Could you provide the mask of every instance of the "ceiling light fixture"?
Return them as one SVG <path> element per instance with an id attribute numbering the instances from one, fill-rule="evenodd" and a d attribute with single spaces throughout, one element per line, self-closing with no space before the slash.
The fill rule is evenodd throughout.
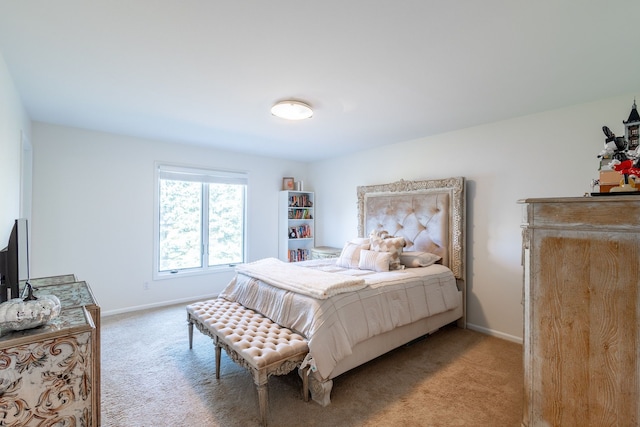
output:
<path id="1" fill-rule="evenodd" d="M 301 120 L 311 118 L 313 114 L 313 111 L 309 105 L 303 102 L 292 100 L 284 100 L 276 103 L 271 109 L 271 113 L 275 116 L 289 120 Z"/>

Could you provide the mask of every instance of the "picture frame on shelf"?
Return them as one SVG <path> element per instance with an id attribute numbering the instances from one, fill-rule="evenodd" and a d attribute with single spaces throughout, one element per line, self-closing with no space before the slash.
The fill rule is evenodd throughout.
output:
<path id="1" fill-rule="evenodd" d="M 289 233 L 289 238 L 292 239 L 298 238 L 297 232 L 296 228 L 292 227 L 291 226 Z"/>
<path id="2" fill-rule="evenodd" d="M 295 182 L 293 177 L 283 177 L 283 190 L 291 191 L 294 190 Z"/>

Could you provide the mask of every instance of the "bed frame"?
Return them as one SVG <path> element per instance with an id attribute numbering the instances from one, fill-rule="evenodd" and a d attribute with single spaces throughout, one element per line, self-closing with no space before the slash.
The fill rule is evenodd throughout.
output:
<path id="1" fill-rule="evenodd" d="M 443 326 L 455 322 L 462 328 L 466 327 L 465 236 L 465 179 L 461 177 L 444 179 L 413 181 L 402 180 L 388 184 L 357 187 L 358 207 L 358 237 L 367 237 L 372 230 L 385 230 L 393 236 L 403 236 L 406 242 L 405 251 L 425 251 L 438 254 L 442 257 L 442 263 L 452 270 L 456 279 L 461 301 L 459 308 L 430 317 L 371 338 L 354 346 L 352 354 L 338 363 L 326 381 L 320 382 L 312 378 L 309 383 L 313 400 L 324 406 L 329 404 L 333 378 L 413 340 L 434 332 Z"/>
<path id="2" fill-rule="evenodd" d="M 374 230 L 385 230 L 394 236 L 403 237 L 406 243 L 405 251 L 423 251 L 439 254 L 442 258 L 441 263 L 452 270 L 457 281 L 459 290 L 463 293 L 463 300 L 466 304 L 465 235 L 466 225 L 465 182 L 464 176 L 445 179 L 410 181 L 401 180 L 390 184 L 357 187 L 358 209 L 358 236 L 364 237 Z M 464 316 L 459 326 L 466 327 L 466 305 L 465 303 Z"/>

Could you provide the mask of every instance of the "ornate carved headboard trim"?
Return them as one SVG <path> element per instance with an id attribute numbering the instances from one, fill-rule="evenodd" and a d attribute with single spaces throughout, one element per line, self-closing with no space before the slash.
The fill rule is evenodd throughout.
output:
<path id="1" fill-rule="evenodd" d="M 465 202 L 465 177 L 455 177 L 446 179 L 411 181 L 402 180 L 389 184 L 362 186 L 357 187 L 358 203 L 358 236 L 367 237 L 372 229 L 381 228 L 394 228 L 386 230 L 393 235 L 403 235 L 409 246 L 408 250 L 428 250 L 432 252 L 444 251 L 441 255 L 444 263 L 452 270 L 456 278 L 465 281 L 465 225 L 466 221 Z M 409 226 L 413 228 L 410 237 L 424 232 L 430 235 L 424 238 L 407 238 Z"/>

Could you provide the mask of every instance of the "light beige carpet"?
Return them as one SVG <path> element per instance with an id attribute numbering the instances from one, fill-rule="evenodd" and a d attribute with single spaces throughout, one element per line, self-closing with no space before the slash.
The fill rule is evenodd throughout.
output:
<path id="1" fill-rule="evenodd" d="M 426 338 L 396 350 L 335 379 L 330 405 L 324 408 L 312 401 L 304 402 L 301 393 L 301 381 L 296 373 L 269 379 L 269 426 L 284 426 L 520 426 L 523 389 L 522 346 L 469 330 L 447 327 Z M 115 427 L 204 426 L 259 426 L 257 396 L 251 375 L 231 361 L 224 352 L 220 380 L 215 379 L 213 343 L 210 338 L 194 330 L 194 348 L 189 351 L 185 304 L 103 318 L 102 326 L 102 425 Z"/>

